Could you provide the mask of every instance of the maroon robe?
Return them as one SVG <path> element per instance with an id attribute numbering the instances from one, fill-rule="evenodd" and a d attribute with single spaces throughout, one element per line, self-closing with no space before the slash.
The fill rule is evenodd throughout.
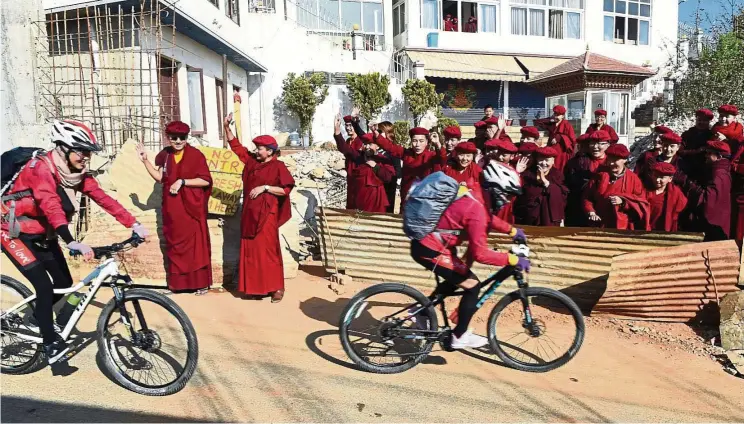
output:
<path id="1" fill-rule="evenodd" d="M 680 226 L 686 231 L 705 232 L 705 241 L 717 241 L 729 239 L 731 220 L 731 162 L 727 159 L 722 159 L 708 165 L 706 172 L 706 178 L 700 183 L 688 179 L 685 189 L 688 200 L 688 207 L 680 218 Z"/>
<path id="2" fill-rule="evenodd" d="M 163 234 L 165 239 L 167 262 L 167 283 L 170 290 L 174 291 L 203 289 L 211 286 L 212 282 L 210 234 L 207 223 L 208 204 L 212 189 L 212 180 L 205 156 L 196 148 L 186 144 L 180 161 L 176 164 L 173 147 L 166 147 L 155 157 L 155 165 L 163 169 L 162 182 L 162 204 Z M 181 187 L 176 195 L 170 194 L 170 188 L 177 180 L 200 178 L 210 183 L 207 187 Z"/>
<path id="3" fill-rule="evenodd" d="M 350 209 L 352 210 L 357 209 L 354 201 L 356 197 L 355 187 L 352 183 L 351 178 L 353 162 L 346 157 L 345 166 L 347 186 L 347 194 L 346 209 Z M 336 134 L 334 137 L 338 147 L 339 143 L 344 143 L 352 149 L 356 151 L 361 151 L 363 147 L 363 144 L 359 137 L 348 138 L 345 142 L 340 134 Z"/>
<path id="4" fill-rule="evenodd" d="M 589 183 L 584 193 L 583 199 L 584 213 L 594 212 L 600 217 L 602 221 L 589 221 L 590 225 L 605 228 L 613 228 L 623 230 L 649 230 L 650 212 L 645 190 L 641 181 L 635 174 L 626 169 L 622 176 L 613 181 L 611 174 L 608 170 L 601 171 Z M 620 196 L 624 202 L 620 205 L 610 204 L 609 196 Z"/>
<path id="5" fill-rule="evenodd" d="M 537 171 L 534 167 L 521 173 L 523 193 L 517 197 L 514 203 L 514 211 L 515 223 L 521 225 L 546 226 L 559 226 L 564 218 L 564 213 L 566 205 L 568 190 L 564 183 L 564 177 L 562 173 L 553 167 L 546 176 L 550 184 L 547 188 L 537 179 Z"/>
<path id="6" fill-rule="evenodd" d="M 699 182 L 705 178 L 706 163 L 705 150 L 707 142 L 713 138 L 714 134 L 710 129 L 700 130 L 696 127 L 692 127 L 681 134 L 682 144 L 677 154 L 683 159 L 682 165 L 682 170 L 691 180 Z"/>
<path id="7" fill-rule="evenodd" d="M 599 130 L 605 131 L 609 134 L 611 143 L 616 143 L 619 141 L 619 137 L 616 132 L 612 126 L 606 124 L 599 128 L 598 124 L 594 123 L 590 124 L 585 133 L 587 134 L 591 134 Z"/>
<path id="8" fill-rule="evenodd" d="M 678 231 L 678 222 L 680 213 L 684 210 L 687 204 L 687 199 L 684 195 L 681 189 L 672 183 L 669 183 L 662 194 L 657 194 L 655 189 L 647 191 L 647 197 L 650 207 L 650 229 L 654 231 L 664 231 L 669 232 Z"/>
<path id="9" fill-rule="evenodd" d="M 339 143 L 338 135 L 336 141 L 340 152 L 345 156 L 350 169 L 349 182 L 354 188 L 353 192 L 354 198 L 352 202 L 357 210 L 373 213 L 386 213 L 389 202 L 385 185 L 395 178 L 396 173 L 389 158 L 381 154 L 377 155 L 369 159 L 376 161 L 376 166 L 373 168 L 366 164 L 367 160 L 363 151 L 355 150 L 352 146 L 345 143 Z"/>
<path id="10" fill-rule="evenodd" d="M 404 204 L 409 190 L 412 184 L 418 179 L 423 179 L 433 171 L 435 165 L 446 162 L 447 158 L 447 154 L 445 149 L 441 148 L 439 152 L 430 150 L 424 150 L 421 154 L 417 154 L 410 148 L 406 149 L 401 146 L 393 144 L 390 140 L 384 137 L 379 137 L 375 140 L 379 147 L 386 151 L 393 157 L 401 159 L 403 164 L 401 183 L 401 205 Z"/>
<path id="11" fill-rule="evenodd" d="M 583 193 L 589 182 L 596 174 L 598 170 L 606 162 L 606 157 L 599 159 L 595 159 L 587 154 L 579 154 L 569 160 L 564 171 L 565 184 L 569 191 L 566 203 L 565 216 L 565 226 L 570 227 L 580 227 L 587 226 L 586 215 L 583 210 L 582 199 Z"/>
<path id="12" fill-rule="evenodd" d="M 265 162 L 259 162 L 235 137 L 230 143 L 231 149 L 245 165 L 242 177 L 244 193 L 241 222 L 241 240 L 239 266 L 239 279 L 238 290 L 247 295 L 265 295 L 284 289 L 284 276 L 281 246 L 279 242 L 279 227 L 288 221 L 291 216 L 289 194 L 295 183 L 285 164 L 274 157 Z M 253 189 L 265 185 L 284 188 L 285 196 L 281 197 L 267 192 L 262 193 L 252 200 L 249 194 Z"/>
<path id="13" fill-rule="evenodd" d="M 744 237 L 744 174 L 742 164 L 744 160 L 742 156 L 744 152 L 744 131 L 740 123 L 735 122 L 725 127 L 718 124 L 713 126 L 712 131 L 714 134 L 718 132 L 726 136 L 726 141 L 729 143 L 733 157 L 732 160 L 732 196 L 731 200 L 732 206 L 732 210 L 731 214 L 732 220 L 730 232 L 731 236 L 740 242 Z"/>
<path id="14" fill-rule="evenodd" d="M 640 178 L 647 190 L 655 190 L 655 179 L 653 169 L 656 163 L 663 161 L 663 157 L 660 154 L 649 159 L 639 166 L 637 165 L 633 172 Z M 674 181 L 679 181 L 684 180 L 682 168 L 680 165 L 681 160 L 679 156 L 675 155 L 669 163 L 677 168 L 674 178 Z"/>
<path id="15" fill-rule="evenodd" d="M 558 123 L 552 122 L 552 118 L 541 119 L 535 121 L 536 125 L 546 128 L 549 132 L 548 140 L 550 146 L 550 140 L 556 140 L 555 147 L 560 151 L 558 156 L 556 157 L 554 167 L 563 172 L 568 161 L 572 158 L 574 151 L 574 147 L 576 140 L 575 132 L 571 124 L 565 118 Z"/>

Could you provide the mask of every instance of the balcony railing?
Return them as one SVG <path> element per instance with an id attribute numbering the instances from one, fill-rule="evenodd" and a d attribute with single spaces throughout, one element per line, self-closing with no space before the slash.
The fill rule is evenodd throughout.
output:
<path id="1" fill-rule="evenodd" d="M 275 4 L 275 0 L 249 0 L 248 13 L 275 13 L 276 11 Z"/>

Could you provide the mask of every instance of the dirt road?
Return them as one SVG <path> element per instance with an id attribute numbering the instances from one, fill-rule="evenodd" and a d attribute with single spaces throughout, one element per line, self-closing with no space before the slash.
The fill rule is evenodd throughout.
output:
<path id="1" fill-rule="evenodd" d="M 679 422 L 744 421 L 744 385 L 741 379 L 725 374 L 715 362 L 686 352 L 665 351 L 641 341 L 624 338 L 614 330 L 589 327 L 583 349 L 567 366 L 546 374 L 529 374 L 505 368 L 491 358 L 477 354 L 435 352 L 427 362 L 404 374 L 381 376 L 356 371 L 343 354 L 335 329 L 339 313 L 352 293 L 336 297 L 321 278 L 303 274 L 288 282 L 287 295 L 281 304 L 239 299 L 228 293 L 203 296 L 175 295 L 176 300 L 192 319 L 199 337 L 200 353 L 198 372 L 184 391 L 166 398 L 142 397 L 119 387 L 103 376 L 97 364 L 95 343 L 84 348 L 70 363 L 79 370 L 67 376 L 52 376 L 49 368 L 27 376 L 2 376 L 2 422 L 79 421 L 109 422 L 188 421 L 458 422 L 467 421 L 527 421 L 576 422 L 655 421 Z M 92 305 L 79 330 L 92 332 L 99 309 Z"/>

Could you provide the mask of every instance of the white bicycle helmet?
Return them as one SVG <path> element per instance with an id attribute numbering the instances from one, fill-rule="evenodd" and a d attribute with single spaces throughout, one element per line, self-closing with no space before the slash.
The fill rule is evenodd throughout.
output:
<path id="1" fill-rule="evenodd" d="M 55 120 L 52 125 L 51 132 L 51 141 L 57 145 L 62 145 L 72 150 L 81 151 L 100 152 L 102 149 L 90 128 L 81 122 L 73 120 Z"/>
<path id="2" fill-rule="evenodd" d="M 483 171 L 484 179 L 484 187 L 491 196 L 491 208 L 496 212 L 509 202 L 507 196 L 515 196 L 522 193 L 520 176 L 512 167 L 502 163 L 490 160 L 488 164 Z"/>

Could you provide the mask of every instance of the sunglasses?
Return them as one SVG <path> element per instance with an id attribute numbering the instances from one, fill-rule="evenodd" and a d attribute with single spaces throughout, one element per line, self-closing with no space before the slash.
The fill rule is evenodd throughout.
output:
<path id="1" fill-rule="evenodd" d="M 88 151 L 71 150 L 71 152 L 76 154 L 81 160 L 89 160 L 92 156 L 92 152 Z"/>
<path id="2" fill-rule="evenodd" d="M 188 138 L 187 137 L 186 135 L 171 135 L 169 136 L 170 140 L 174 141 L 180 139 L 180 140 L 184 141 Z"/>

